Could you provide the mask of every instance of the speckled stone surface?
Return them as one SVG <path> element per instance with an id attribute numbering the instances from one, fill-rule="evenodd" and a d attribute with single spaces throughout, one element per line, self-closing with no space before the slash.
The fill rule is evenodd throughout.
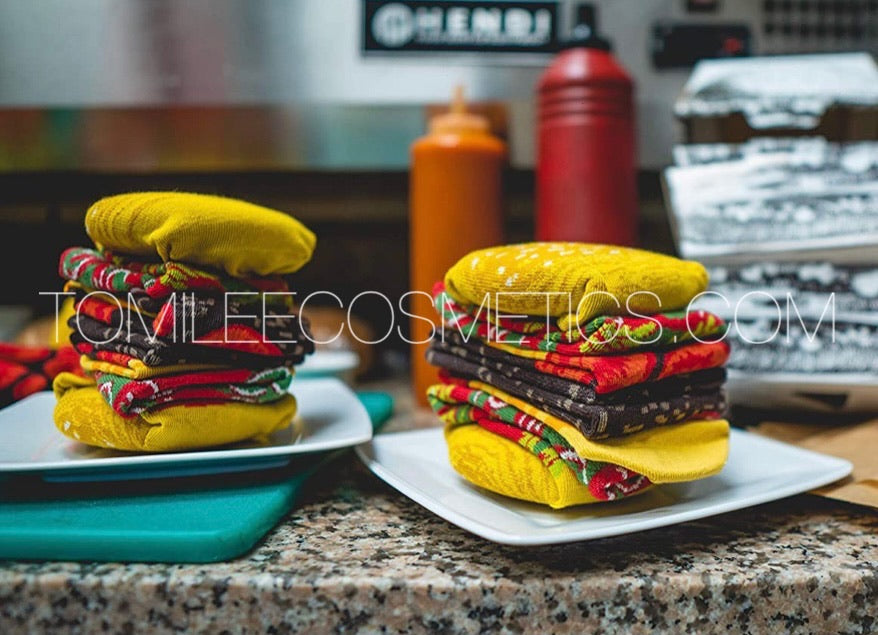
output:
<path id="1" fill-rule="evenodd" d="M 383 484 L 348 454 L 321 470 L 298 507 L 249 554 L 235 561 L 208 565 L 37 563 L 0 563 L 0 633 L 35 632 L 155 631 L 262 632 L 442 632 L 446 633 L 517 632 L 869 633 L 878 630 L 878 513 L 868 509 L 806 495 L 700 521 L 609 539 L 553 547 L 517 548 L 494 545 L 452 526 Z"/>

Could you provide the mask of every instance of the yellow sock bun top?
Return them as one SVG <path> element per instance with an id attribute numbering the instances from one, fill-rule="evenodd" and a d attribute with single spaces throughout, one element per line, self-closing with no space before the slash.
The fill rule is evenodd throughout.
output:
<path id="1" fill-rule="evenodd" d="M 709 275 L 701 264 L 643 250 L 609 245 L 563 242 L 535 242 L 492 247 L 472 252 L 462 258 L 448 270 L 445 279 L 446 290 L 454 299 L 467 304 L 482 305 L 486 294 L 490 294 L 491 307 L 507 314 L 547 315 L 558 318 L 558 327 L 565 329 L 599 315 L 620 315 L 630 311 L 647 314 L 684 308 L 694 296 L 706 289 Z"/>
<path id="2" fill-rule="evenodd" d="M 235 277 L 262 276 L 293 273 L 309 261 L 316 243 L 315 235 L 296 219 L 285 213 L 236 199 L 200 194 L 173 192 L 138 192 L 107 197 L 94 203 L 86 214 L 85 227 L 88 234 L 98 247 L 134 255 L 159 257 L 164 261 L 186 262 L 220 269 Z"/>

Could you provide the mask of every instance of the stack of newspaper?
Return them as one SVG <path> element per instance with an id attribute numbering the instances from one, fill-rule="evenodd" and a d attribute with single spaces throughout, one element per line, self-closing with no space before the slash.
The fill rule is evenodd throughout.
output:
<path id="1" fill-rule="evenodd" d="M 699 300 L 699 305 L 729 319 L 732 348 L 729 385 L 731 403 L 754 406 L 790 407 L 836 411 L 878 411 L 878 142 L 830 143 L 821 138 L 757 138 L 741 144 L 708 144 L 679 146 L 675 150 L 675 165 L 665 170 L 664 187 L 675 237 L 681 255 L 707 264 L 711 274 L 711 291 Z"/>

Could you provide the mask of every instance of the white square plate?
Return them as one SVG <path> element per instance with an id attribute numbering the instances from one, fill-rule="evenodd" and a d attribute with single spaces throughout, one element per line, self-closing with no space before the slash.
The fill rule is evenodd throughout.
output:
<path id="1" fill-rule="evenodd" d="M 233 471 L 284 465 L 292 455 L 349 447 L 369 440 L 372 435 L 372 425 L 367 411 L 352 390 L 336 378 L 294 379 L 290 390 L 298 400 L 297 424 L 274 434 L 265 443 L 245 442 L 213 449 L 167 453 L 132 453 L 93 448 L 68 439 L 55 428 L 52 415 L 56 400 L 50 391 L 32 395 L 0 411 L 0 473 L 42 472 L 46 480 L 81 480 L 162 477 Z"/>
<path id="2" fill-rule="evenodd" d="M 579 541 L 630 533 L 711 516 L 808 491 L 847 476 L 853 468 L 848 461 L 808 451 L 736 429 L 731 431 L 729 460 L 721 473 L 713 477 L 689 483 L 655 486 L 645 493 L 623 501 L 585 505 L 558 511 L 494 494 L 469 484 L 453 470 L 447 458 L 447 451 L 441 427 L 432 429 L 376 435 L 371 442 L 358 446 L 357 454 L 375 474 L 404 494 L 446 520 L 488 540 L 511 545 L 539 545 Z"/>

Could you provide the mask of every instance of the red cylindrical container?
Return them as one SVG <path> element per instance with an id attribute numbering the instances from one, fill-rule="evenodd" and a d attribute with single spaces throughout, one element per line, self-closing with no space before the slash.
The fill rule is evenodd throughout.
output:
<path id="1" fill-rule="evenodd" d="M 536 171 L 536 236 L 538 240 L 562 240 L 629 245 L 636 244 L 637 214 L 635 127 L 632 80 L 610 53 L 607 43 L 599 38 L 589 38 L 583 41 L 574 41 L 561 51 L 541 77 L 538 84 L 538 129 Z"/>

